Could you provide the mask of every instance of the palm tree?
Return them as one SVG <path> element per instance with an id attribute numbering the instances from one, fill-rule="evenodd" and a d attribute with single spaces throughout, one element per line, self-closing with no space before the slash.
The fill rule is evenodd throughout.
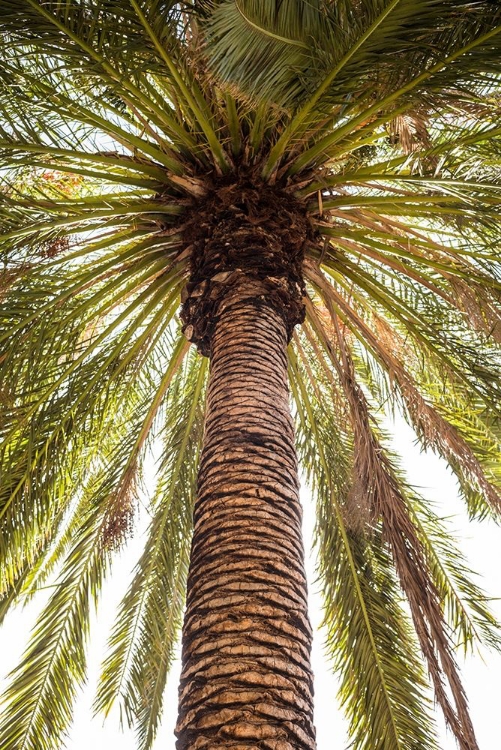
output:
<path id="1" fill-rule="evenodd" d="M 225 748 L 314 749 L 310 649 L 297 471 L 298 458 L 318 503 L 316 540 L 330 653 L 341 678 L 340 699 L 349 718 L 353 747 L 363 750 L 431 750 L 437 747 L 428 698 L 428 681 L 462 750 L 478 749 L 455 659 L 455 648 L 500 644 L 495 622 L 440 519 L 403 475 L 387 441 L 381 416 L 401 410 L 423 445 L 443 457 L 455 472 L 471 518 L 499 517 L 501 509 L 500 337 L 501 333 L 499 58 L 501 50 L 501 9 L 489 0 L 324 0 L 175 2 L 158 0 L 1 0 L 0 155 L 2 165 L 0 315 L 1 488 L 0 493 L 1 616 L 52 580 L 54 589 L 7 691 L 0 745 L 5 750 L 49 750 L 62 745 L 78 688 L 84 680 L 91 605 L 132 529 L 147 457 L 155 457 L 156 488 L 147 502 L 149 525 L 144 547 L 111 634 L 95 706 L 106 715 L 115 704 L 137 733 L 139 748 L 150 748 L 160 719 L 164 687 L 186 601 L 177 749 Z"/>

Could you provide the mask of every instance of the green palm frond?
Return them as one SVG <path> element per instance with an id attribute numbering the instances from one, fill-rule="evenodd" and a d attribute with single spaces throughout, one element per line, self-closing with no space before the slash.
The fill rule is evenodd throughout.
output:
<path id="1" fill-rule="evenodd" d="M 179 4 L 165 0 L 2 0 L 0 18 L 0 618 L 54 579 L 56 586 L 8 690 L 1 746 L 9 750 L 56 750 L 67 732 L 77 688 L 85 679 L 85 650 L 91 603 L 130 529 L 146 460 L 158 454 L 156 489 L 148 506 L 151 518 L 143 549 L 110 639 L 95 706 L 107 715 L 116 703 L 144 750 L 152 745 L 162 713 L 162 698 L 183 608 L 207 365 L 180 334 L 178 311 L 190 287 L 190 275 L 215 217 L 245 215 L 250 223 L 274 222 L 282 205 L 308 229 L 303 268 L 307 291 L 305 324 L 290 346 L 290 374 L 300 458 L 318 502 L 316 535 L 330 654 L 342 679 L 340 697 L 349 719 L 355 749 L 408 750 L 437 747 L 430 712 L 427 677 L 417 651 L 424 654 L 438 700 L 462 750 L 477 750 L 452 647 L 499 646 L 498 626 L 445 526 L 406 481 L 374 415 L 402 413 L 423 447 L 439 454 L 456 474 L 470 517 L 499 519 L 501 508 L 501 264 L 500 260 L 501 152 L 499 58 L 501 50 L 501 10 L 490 0 L 339 0 L 332 2 L 229 0 Z M 263 191 L 279 201 L 259 215 L 253 196 Z"/>
<path id="2" fill-rule="evenodd" d="M 345 589 L 341 595 L 333 584 L 341 578 L 341 572 L 329 570 L 329 566 L 342 559 L 339 550 L 332 550 L 332 544 L 348 543 L 350 537 L 359 553 L 366 546 L 369 558 L 359 563 L 360 576 L 389 554 L 397 571 L 403 590 L 408 598 L 414 620 L 424 616 L 413 607 L 413 587 L 418 568 L 410 575 L 405 570 L 412 557 L 400 551 L 398 539 L 414 540 L 422 583 L 430 592 L 430 612 L 414 624 L 418 633 L 428 632 L 427 638 L 440 655 L 443 671 L 456 685 L 452 689 L 458 704 L 458 720 L 444 692 L 440 697 L 440 669 L 433 652 L 422 647 L 446 715 L 457 735 L 462 732 L 465 746 L 475 741 L 469 721 L 451 653 L 447 653 L 449 639 L 453 638 L 466 649 L 476 642 L 499 648 L 499 637 L 495 620 L 489 610 L 485 596 L 473 582 L 461 557 L 438 520 L 415 493 L 407 488 L 401 476 L 395 484 L 396 474 L 382 450 L 380 439 L 369 425 L 361 391 L 343 382 L 342 349 L 330 340 L 318 317 L 313 316 L 311 332 L 307 336 L 307 346 L 314 346 L 318 368 L 312 372 L 302 344 L 296 340 L 301 359 L 296 359 L 296 378 L 306 378 L 307 386 L 298 382 L 292 385 L 299 416 L 299 449 L 319 500 L 328 503 L 326 510 L 318 514 L 317 535 L 326 535 L 327 553 L 320 547 L 320 569 L 337 617 L 346 609 L 346 623 L 355 627 L 353 613 L 357 608 L 346 603 L 349 598 Z M 367 748 L 390 742 L 385 733 L 390 725 L 386 719 L 381 725 L 371 727 Z M 345 701 L 355 701 L 348 712 L 353 722 L 357 715 L 354 687 L 348 688 L 352 671 L 345 675 L 342 691 Z M 353 642 L 360 642 L 361 635 L 358 631 L 346 652 L 338 653 L 337 669 L 348 669 L 348 651 L 353 651 Z M 374 504 L 381 501 L 392 505 L 390 526 L 383 511 L 381 529 L 375 521 L 381 516 Z M 340 624 L 336 618 L 332 619 L 334 651 L 339 650 Z M 343 413 L 350 428 L 342 430 L 330 415 Z M 411 523 L 413 528 L 399 534 L 397 504 L 402 507 L 400 523 Z M 368 737 L 367 715 L 357 729 L 361 733 L 359 742 Z M 376 608 L 384 619 L 392 606 L 388 601 Z M 393 586 L 388 580 L 383 589 L 386 594 Z M 338 510 L 333 518 L 331 508 L 334 501 Z M 406 493 L 397 501 L 394 494 L 398 491 Z M 325 407 L 334 397 L 335 409 Z M 335 467 L 335 476 L 326 474 L 330 467 Z M 334 454 L 330 461 L 325 452 L 333 449 Z M 376 713 L 378 721 L 384 713 L 380 707 Z M 442 633 L 436 630 L 436 624 L 441 620 Z M 371 465 L 361 468 L 366 459 Z M 417 685 L 415 675 L 410 683 Z M 376 694 L 374 685 L 369 694 Z M 360 674 L 361 668 L 358 664 L 356 674 Z M 356 723 L 351 729 L 356 735 Z M 377 476 L 380 469 L 386 474 Z"/>
<path id="3" fill-rule="evenodd" d="M 80 530 L 79 539 L 65 565 L 62 574 L 57 583 L 58 589 L 37 624 L 32 643 L 24 655 L 7 692 L 12 720 L 3 724 L 1 738 L 5 747 L 43 748 L 54 747 L 54 743 L 64 734 L 71 720 L 73 702 L 76 694 L 76 686 L 82 684 L 85 674 L 85 647 L 92 592 L 100 587 L 107 565 L 106 558 L 102 555 L 99 543 L 99 520 L 94 508 L 88 513 L 87 522 Z M 54 701 L 54 694 L 60 695 L 60 700 Z"/>
<path id="4" fill-rule="evenodd" d="M 162 446 L 157 487 L 151 502 L 151 521 L 142 555 L 137 565 L 130 588 L 122 602 L 110 640 L 110 652 L 105 661 L 95 705 L 97 711 L 109 712 L 115 701 L 119 702 L 120 713 L 136 731 L 141 748 L 150 748 L 161 716 L 165 682 L 177 641 L 184 599 L 191 535 L 192 509 L 196 479 L 197 458 L 200 448 L 203 411 L 201 406 L 207 365 L 192 353 L 185 368 L 180 370 L 173 380 L 174 368 L 169 368 L 167 375 L 171 385 L 162 408 L 163 413 L 160 428 Z M 179 356 L 171 361 L 176 368 L 179 364 Z"/>
<path id="5" fill-rule="evenodd" d="M 410 503 L 413 507 L 414 521 L 428 562 L 430 573 L 440 594 L 445 617 L 453 635 L 455 647 L 462 648 L 465 653 L 483 644 L 489 648 L 499 650 L 500 642 L 498 623 L 490 610 L 489 599 L 475 581 L 475 573 L 470 569 L 456 544 L 449 527 L 434 513 L 429 502 L 425 501 L 409 488 L 408 495 Z"/>
<path id="6" fill-rule="evenodd" d="M 226 0 L 215 5 L 215 9 L 207 20 L 207 32 L 209 58 L 218 76 L 252 95 L 259 93 L 260 98 L 270 98 L 276 103 L 286 105 L 301 99 L 315 84 L 321 72 L 321 55 L 335 43 L 333 20 L 325 12 L 324 3 L 305 3 L 292 0 L 282 3 Z"/>
<path id="7" fill-rule="evenodd" d="M 322 293 L 334 322 L 336 309 L 350 330 L 359 338 L 367 352 L 364 359 L 373 358 L 374 363 L 389 380 L 389 385 L 380 396 L 381 403 L 396 404 L 406 413 L 424 448 L 430 447 L 445 459 L 457 475 L 472 515 L 492 514 L 499 518 L 501 491 L 496 465 L 499 461 L 499 441 L 491 434 L 481 418 L 475 420 L 475 414 L 484 412 L 483 419 L 493 424 L 500 423 L 496 408 L 498 383 L 495 373 L 495 359 L 490 372 L 484 365 L 488 362 L 486 353 L 480 373 L 472 351 L 457 341 L 457 352 L 465 364 L 461 370 L 448 351 L 436 348 L 430 351 L 427 339 L 422 335 L 413 343 L 413 328 L 402 331 L 372 310 L 365 318 L 363 308 L 358 310 L 344 296 L 342 291 L 337 291 L 322 281 Z M 473 388 L 479 389 L 480 377 L 486 381 L 478 404 L 473 408 Z M 447 397 L 436 384 L 448 382 Z M 469 414 L 470 424 L 464 425 L 464 414 Z M 469 361 L 472 368 L 471 376 L 467 378 Z M 435 312 L 433 317 L 436 321 L 439 315 Z"/>
<path id="8" fill-rule="evenodd" d="M 429 572 L 422 543 L 407 506 L 408 502 L 389 459 L 384 453 L 378 436 L 371 424 L 369 405 L 360 387 L 356 382 L 353 366 L 343 340 L 340 336 L 339 341 L 342 360 L 339 364 L 339 376 L 349 407 L 350 418 L 354 434 L 355 476 L 370 514 L 381 518 L 383 537 L 390 551 L 401 586 L 406 595 L 419 641 L 434 687 L 437 700 L 443 711 L 446 720 L 463 747 L 475 747 L 476 741 L 468 711 L 466 699 L 451 649 L 443 615 L 439 592 Z M 453 704 L 444 689 L 445 677 L 453 699 Z"/>
<path id="9" fill-rule="evenodd" d="M 19 257 L 25 244 L 17 246 L 18 232 L 11 232 L 11 264 L 18 272 L 16 280 L 5 292 L 1 305 L 3 354 L 0 364 L 4 405 L 1 429 L 2 485 L 0 509 L 3 525 L 2 544 L 2 580 L 8 591 L 27 564 L 34 564 L 40 549 L 56 535 L 69 503 L 98 455 L 103 435 L 114 428 L 117 407 L 130 385 L 130 377 L 152 365 L 158 345 L 167 330 L 178 303 L 183 271 L 175 265 L 166 268 L 165 260 L 171 250 L 174 259 L 177 250 L 175 244 L 172 251 L 168 240 L 140 234 L 131 241 L 128 236 L 115 235 L 112 242 L 92 239 L 73 253 L 49 235 L 43 238 L 38 261 L 25 265 Z M 22 233 L 40 242 L 40 228 L 31 224 Z M 33 384 L 33 367 L 38 371 L 37 383 Z M 107 388 L 102 387 L 104 377 Z"/>
<path id="10" fill-rule="evenodd" d="M 381 2 L 360 2 L 355 9 L 350 3 L 304 3 L 297 0 L 285 3 L 270 2 L 258 3 L 248 0 L 228 1 L 215 4 L 215 10 L 208 18 L 209 55 L 219 75 L 251 92 L 294 101 L 295 106 L 310 93 L 316 106 L 321 97 L 324 110 L 348 102 L 351 110 L 356 103 L 347 96 L 356 97 L 357 90 L 371 84 L 380 96 L 420 77 L 426 81 L 422 71 L 424 59 L 433 70 L 469 44 L 480 47 L 484 35 L 491 51 L 496 42 L 492 27 L 498 16 L 495 7 L 487 15 L 485 6 L 475 8 L 469 2 L 455 3 L 444 1 L 416 5 L 406 0 L 385 0 Z M 470 61 L 466 67 L 467 80 L 473 78 L 476 68 Z M 460 83 L 462 70 L 460 62 L 455 72 L 454 83 Z M 373 75 L 376 62 L 381 71 L 377 81 Z M 441 80 L 434 88 L 445 88 Z M 478 71 L 485 72 L 480 59 Z"/>
<path id="11" fill-rule="evenodd" d="M 298 436 L 299 454 L 315 492 L 319 506 L 316 531 L 320 571 L 325 597 L 325 620 L 328 631 L 327 645 L 336 670 L 342 674 L 340 697 L 350 721 L 350 733 L 357 747 L 395 749 L 423 746 L 436 747 L 426 691 L 426 682 L 421 665 L 415 656 L 416 647 L 401 608 L 401 598 L 386 547 L 377 529 L 368 538 L 363 532 L 364 510 L 358 507 L 352 484 L 353 458 L 352 436 L 342 433 L 326 407 L 331 397 L 328 383 L 311 399 L 308 374 L 304 372 L 295 355 L 291 355 L 291 385 L 298 416 Z"/>
<path id="12" fill-rule="evenodd" d="M 440 404 L 436 391 L 437 407 L 431 406 L 417 390 L 418 386 L 414 382 L 412 397 L 415 402 L 406 406 L 414 410 L 410 417 L 417 421 L 412 423 L 424 447 L 430 446 L 451 463 L 451 467 L 459 476 L 460 481 L 469 470 L 483 487 L 480 491 L 477 484 L 476 495 L 491 512 L 499 506 L 499 490 L 496 484 L 488 485 L 488 469 L 492 463 L 485 460 L 485 441 L 490 438 L 490 451 L 495 449 L 495 434 L 484 427 L 484 432 L 480 431 L 479 423 L 475 423 L 478 435 L 482 435 L 484 443 L 471 441 L 473 427 L 456 432 L 460 420 L 443 420 L 439 412 Z M 372 395 L 377 405 L 377 411 L 393 416 L 400 403 L 402 384 L 410 374 L 402 370 L 392 370 L 392 353 L 386 348 L 381 362 L 388 364 L 386 371 L 378 366 L 374 368 L 375 361 L 366 350 L 360 355 L 356 345 L 351 349 L 357 376 Z M 443 532 L 440 521 L 429 507 L 425 506 L 417 494 L 401 479 L 401 484 L 405 491 L 412 509 L 415 524 L 437 573 L 440 567 L 442 579 L 448 570 L 453 579 L 461 569 L 467 576 L 467 567 L 464 561 L 454 567 L 453 561 L 459 559 L 459 552 L 447 543 L 451 535 Z M 315 310 L 311 308 L 308 326 L 305 330 L 309 344 L 313 348 L 322 373 L 327 375 L 330 385 L 337 389 L 336 411 L 348 415 L 349 409 L 343 399 L 342 390 L 335 374 L 341 356 L 334 350 L 335 338 L 329 338 L 333 333 L 332 326 L 322 322 Z M 473 640 L 473 630 L 486 633 L 485 643 L 492 645 L 496 640 L 492 616 L 485 611 L 474 628 L 470 629 L 467 618 L 460 623 L 457 619 L 449 621 L 452 628 L 461 632 L 465 643 Z M 474 608 L 485 600 L 477 586 L 470 590 L 469 584 L 464 587 L 470 606 Z M 454 600 L 454 590 L 461 590 L 453 580 L 443 590 L 443 600 Z M 458 599 L 455 605 L 450 604 L 452 610 L 466 612 L 464 605 Z M 456 411 L 471 413 L 460 401 L 455 404 Z M 398 335 L 392 330 L 391 337 L 394 348 L 398 347 Z M 366 327 L 367 345 L 373 338 Z M 437 550 L 443 554 L 443 562 L 438 563 Z M 474 494 L 471 478 L 467 493 Z M 443 588 L 437 576 L 437 587 Z M 426 384 L 420 383 L 425 393 Z M 491 506 L 485 500 L 490 496 Z M 451 388 L 447 395 L 454 393 Z"/>
<path id="13" fill-rule="evenodd" d="M 95 468 L 88 478 L 75 512 L 74 534 L 60 572 L 54 585 L 56 589 L 39 618 L 34 630 L 31 642 L 18 668 L 13 672 L 7 692 L 11 714 L 16 720 L 3 723 L 1 733 L 2 745 L 6 747 L 39 748 L 50 748 L 65 735 L 70 722 L 77 688 L 85 679 L 85 651 L 92 601 L 96 603 L 103 579 L 109 567 L 108 543 L 110 510 L 119 504 L 126 514 L 130 508 L 130 493 L 134 491 L 134 476 L 129 469 L 130 438 L 125 438 L 129 433 L 130 422 L 141 403 L 140 394 L 129 392 L 128 403 L 123 403 L 123 421 L 116 422 L 113 436 L 103 448 L 107 449 L 106 462 Z M 55 693 L 61 696 L 62 700 L 54 703 Z"/>
<path id="14" fill-rule="evenodd" d="M 47 747 L 66 732 L 76 688 L 83 681 L 85 673 L 84 637 L 88 628 L 90 598 L 97 600 L 103 576 L 109 565 L 109 556 L 130 532 L 142 455 L 151 436 L 150 430 L 155 424 L 169 385 L 186 352 L 186 343 L 180 341 L 170 371 L 160 381 L 150 378 L 144 382 L 140 392 L 131 391 L 129 381 L 127 390 L 113 394 L 114 420 L 104 420 L 98 453 L 92 461 L 101 465 L 88 476 L 83 492 L 67 528 L 63 527 L 55 543 L 46 547 L 46 563 L 25 581 L 25 596 L 38 587 L 66 552 L 66 560 L 55 584 L 57 590 L 42 614 L 32 642 L 8 689 L 11 710 L 15 712 L 16 720 L 5 732 L 3 742 L 6 746 Z M 183 510 L 188 526 L 186 534 L 169 536 L 157 531 L 157 539 L 167 542 L 169 538 L 183 544 L 184 554 L 177 562 L 184 571 L 189 540 L 189 521 L 195 464 L 182 465 L 183 477 L 173 484 L 180 496 L 177 505 L 161 504 L 161 490 L 156 501 L 157 511 L 165 515 L 167 506 L 175 519 Z M 187 449 L 193 448 L 200 436 L 200 416 L 197 415 L 198 435 L 193 425 L 195 409 L 199 410 L 199 400 L 188 389 L 186 402 L 193 415 L 181 446 L 181 457 L 185 458 Z M 171 459 L 171 449 L 179 443 L 174 431 L 169 432 L 167 423 L 161 427 L 166 434 L 166 455 Z M 52 702 L 56 683 L 66 696 L 65 704 L 52 708 Z M 149 626 L 159 625 L 154 613 L 169 615 L 154 598 Z M 176 397 L 183 385 L 178 383 L 170 397 L 171 409 L 180 407 Z M 171 614 L 177 624 L 182 603 L 182 596 Z M 175 548 L 162 551 L 167 562 L 177 555 Z M 192 357 L 191 370 L 200 371 L 200 357 Z M 204 380 L 203 367 L 195 381 L 199 392 Z M 187 428 L 182 415 L 176 413 L 180 431 Z M 192 472 L 191 484 L 183 482 L 185 471 Z M 72 667 L 59 685 L 66 662 Z M 155 576 L 158 575 L 161 556 L 155 558 Z M 170 597 L 179 597 L 181 589 L 173 588 Z M 157 362 L 151 374 L 161 361 L 159 351 L 154 353 Z M 171 644 L 175 643 L 176 629 L 173 625 Z M 156 596 L 166 593 L 161 584 Z M 176 463 L 178 471 L 181 463 L 179 456 Z M 121 404 L 117 421 L 117 403 Z M 143 667 L 148 663 L 141 655 Z"/>

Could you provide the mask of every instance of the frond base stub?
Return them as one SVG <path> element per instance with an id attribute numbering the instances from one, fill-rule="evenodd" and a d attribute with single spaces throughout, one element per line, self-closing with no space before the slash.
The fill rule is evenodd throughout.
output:
<path id="1" fill-rule="evenodd" d="M 263 183 L 257 185 L 250 180 L 238 179 L 232 183 L 224 179 L 211 193 L 210 198 L 196 203 L 193 207 L 193 216 L 185 226 L 184 237 L 186 245 L 192 247 L 190 276 L 182 295 L 183 308 L 181 315 L 184 333 L 189 340 L 196 344 L 203 355 L 210 356 L 212 334 L 221 303 L 229 294 L 252 299 L 257 307 L 263 304 L 272 305 L 283 317 L 289 339 L 295 325 L 304 321 L 305 311 L 303 299 L 305 292 L 302 268 L 305 246 L 313 233 L 304 205 L 280 189 Z"/>

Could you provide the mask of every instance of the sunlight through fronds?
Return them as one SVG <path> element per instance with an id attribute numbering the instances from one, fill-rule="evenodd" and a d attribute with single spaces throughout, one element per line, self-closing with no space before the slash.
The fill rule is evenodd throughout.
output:
<path id="1" fill-rule="evenodd" d="M 146 506 L 151 517 L 141 553 L 110 638 L 94 708 L 108 715 L 115 703 L 144 750 L 152 746 L 161 716 L 163 690 L 177 639 L 185 595 L 198 457 L 202 439 L 207 362 L 188 342 L 194 333 L 178 313 L 188 298 L 219 291 L 191 275 L 220 211 L 281 232 L 277 215 L 305 233 L 303 270 L 306 317 L 289 346 L 290 383 L 300 459 L 318 504 L 316 540 L 330 655 L 341 678 L 340 694 L 355 750 L 437 748 L 423 657 L 437 697 L 461 750 L 478 750 L 455 660 L 455 648 L 500 647 L 496 622 L 444 524 L 407 482 L 386 438 L 387 419 L 402 413 L 422 447 L 442 456 L 456 476 L 470 517 L 501 519 L 501 164 L 500 7 L 490 0 L 339 0 L 335 2 L 216 0 L 200 3 L 147 0 L 2 0 L 0 12 L 0 618 L 52 580 L 55 587 L 7 691 L 0 743 L 5 750 L 57 750 L 67 733 L 78 686 L 84 682 L 90 612 L 106 575 L 136 526 L 145 466 L 154 461 L 157 487 Z"/>

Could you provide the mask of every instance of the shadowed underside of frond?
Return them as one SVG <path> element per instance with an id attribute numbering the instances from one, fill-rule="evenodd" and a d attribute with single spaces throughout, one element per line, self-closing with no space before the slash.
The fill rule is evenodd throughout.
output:
<path id="1" fill-rule="evenodd" d="M 161 716 L 163 690 L 181 620 L 186 584 L 207 365 L 180 333 L 179 308 L 185 332 L 208 356 L 223 301 L 249 272 L 268 292 L 262 295 L 286 321 L 287 335 L 307 315 L 289 347 L 290 384 L 297 423 L 297 449 L 318 501 L 317 541 L 330 655 L 341 676 L 340 694 L 358 750 L 409 750 L 436 745 L 429 717 L 426 674 L 415 652 L 419 644 L 447 720 L 463 750 L 477 748 L 454 659 L 453 645 L 499 644 L 496 623 L 446 531 L 401 474 L 373 414 L 402 412 L 422 444 L 443 457 L 456 475 L 470 516 L 499 518 L 501 506 L 501 268 L 500 259 L 501 149 L 499 69 L 501 10 L 488 0 L 370 0 L 322 2 L 232 0 L 192 5 L 153 0 L 103 1 L 4 0 L 0 9 L 0 392 L 0 618 L 56 576 L 56 587 L 8 691 L 2 745 L 11 750 L 51 750 L 59 745 L 69 724 L 76 685 L 83 681 L 90 602 L 135 522 L 145 459 L 160 451 L 156 491 L 146 505 L 151 516 L 145 544 L 113 630 L 95 705 L 107 715 L 116 701 L 144 750 L 151 747 Z"/>

